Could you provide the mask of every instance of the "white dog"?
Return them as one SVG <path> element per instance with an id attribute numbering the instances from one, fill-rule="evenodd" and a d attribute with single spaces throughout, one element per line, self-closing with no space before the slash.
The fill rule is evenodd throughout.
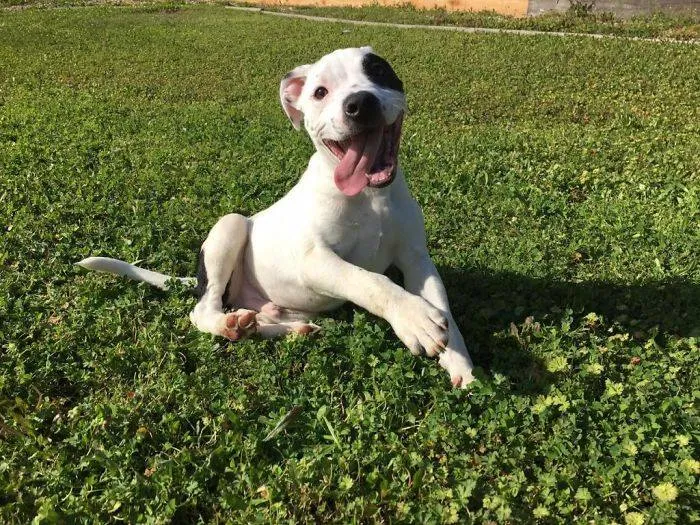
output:
<path id="1" fill-rule="evenodd" d="M 314 332 L 319 328 L 308 321 L 318 313 L 333 310 L 348 300 L 387 320 L 403 343 L 416 355 L 439 356 L 439 363 L 448 371 L 453 385 L 462 387 L 472 381 L 472 362 L 449 306 L 443 283 L 427 251 L 422 211 L 410 194 L 397 158 L 406 103 L 402 83 L 389 64 L 368 47 L 338 50 L 321 58 L 317 63 L 297 67 L 282 79 L 279 91 L 283 109 L 297 130 L 303 123 L 316 149 L 303 176 L 287 195 L 267 209 L 249 218 L 235 214 L 225 215 L 214 225 L 201 249 L 196 291 L 200 299 L 190 316 L 197 329 L 235 341 L 254 333 L 270 338 L 292 332 L 306 334 Z M 167 276 L 112 259 L 92 257 L 77 263 L 86 268 L 120 274 L 167 289 Z M 405 290 L 382 274 L 392 263 L 404 273 Z"/>

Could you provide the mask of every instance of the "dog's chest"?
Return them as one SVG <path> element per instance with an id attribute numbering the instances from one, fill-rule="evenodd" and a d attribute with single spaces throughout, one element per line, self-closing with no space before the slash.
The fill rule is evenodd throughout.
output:
<path id="1" fill-rule="evenodd" d="M 391 254 L 395 239 L 395 234 L 391 211 L 391 204 L 388 197 L 367 198 L 365 202 L 353 202 L 350 206 L 334 210 L 333 216 L 329 218 L 329 227 L 324 230 L 324 240 L 331 249 L 345 260 L 367 270 L 383 272 L 391 262 Z"/>

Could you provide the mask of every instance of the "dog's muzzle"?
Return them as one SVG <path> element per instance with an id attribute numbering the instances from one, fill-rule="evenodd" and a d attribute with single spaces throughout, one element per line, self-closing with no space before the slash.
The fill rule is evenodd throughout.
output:
<path id="1" fill-rule="evenodd" d="M 393 123 L 388 125 L 384 123 L 378 100 L 374 95 L 366 92 L 359 92 L 348 97 L 344 104 L 344 111 L 349 122 L 361 130 L 343 141 L 323 140 L 324 145 L 339 161 L 334 172 L 335 185 L 347 196 L 355 196 L 367 186 L 378 188 L 388 186 L 394 179 L 397 167 L 397 159 L 403 119 L 402 112 Z M 371 96 L 366 98 L 365 93 Z"/>

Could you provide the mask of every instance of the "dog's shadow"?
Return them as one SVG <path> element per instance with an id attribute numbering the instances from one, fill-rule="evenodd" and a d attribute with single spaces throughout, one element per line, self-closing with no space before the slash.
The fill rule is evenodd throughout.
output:
<path id="1" fill-rule="evenodd" d="M 542 360 L 533 355 L 521 342 L 518 332 L 541 320 L 551 323 L 560 320 L 571 310 L 571 315 L 580 318 L 591 312 L 603 317 L 606 323 L 615 323 L 617 328 L 643 340 L 655 332 L 687 337 L 700 335 L 700 285 L 684 279 L 675 279 L 636 285 L 625 285 L 604 281 L 570 282 L 533 278 L 514 273 L 442 266 L 438 268 L 447 289 L 453 314 L 461 328 L 475 365 L 482 367 L 488 374 L 501 373 L 510 379 L 514 389 L 526 394 L 541 393 L 556 380 L 555 375 L 549 372 Z M 390 273 L 391 278 L 397 278 L 395 271 Z"/>

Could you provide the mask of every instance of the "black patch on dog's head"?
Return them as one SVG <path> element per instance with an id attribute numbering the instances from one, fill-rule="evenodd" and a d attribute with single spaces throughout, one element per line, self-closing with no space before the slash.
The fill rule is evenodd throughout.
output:
<path id="1" fill-rule="evenodd" d="M 365 75 L 374 83 L 381 87 L 398 91 L 403 93 L 403 86 L 402 82 L 398 77 L 388 62 L 374 53 L 368 53 L 363 58 L 362 65 Z"/>

